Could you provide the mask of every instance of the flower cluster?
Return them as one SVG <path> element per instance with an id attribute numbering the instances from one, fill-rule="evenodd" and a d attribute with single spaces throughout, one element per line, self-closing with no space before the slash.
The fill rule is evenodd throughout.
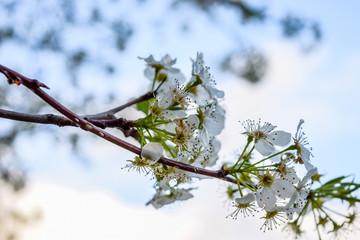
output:
<path id="1" fill-rule="evenodd" d="M 152 55 L 146 58 L 140 58 L 146 62 L 145 77 L 150 80 L 151 90 L 154 94 L 154 98 L 136 104 L 137 109 L 146 115 L 142 118 L 136 120 L 133 124 L 141 136 L 137 139 L 142 148 L 141 155 L 130 161 L 127 168 L 154 175 L 156 194 L 148 203 L 157 208 L 181 200 L 187 200 L 193 196 L 190 192 L 193 188 L 182 187 L 201 175 L 188 172 L 176 167 L 171 167 L 160 161 L 161 157 L 169 158 L 180 164 L 196 167 L 195 173 L 200 169 L 214 166 L 219 159 L 218 154 L 221 146 L 216 137 L 221 133 L 224 127 L 225 115 L 224 108 L 218 103 L 224 96 L 224 91 L 218 90 L 208 67 L 204 65 L 203 55 L 199 52 L 192 62 L 191 76 L 187 81 L 184 74 L 178 69 L 174 67 L 176 60 L 167 55 L 157 62 Z M 334 227 L 333 232 L 338 232 L 343 226 L 352 224 L 357 215 L 354 213 L 349 215 L 342 224 L 338 224 L 326 213 L 327 209 L 323 208 L 324 203 L 327 199 L 336 198 L 346 201 L 352 206 L 360 200 L 351 194 L 360 187 L 360 185 L 353 182 L 341 182 L 343 178 L 335 179 L 311 191 L 313 181 L 318 181 L 320 176 L 316 168 L 311 161 L 312 154 L 302 128 L 304 121 L 300 120 L 295 134 L 280 130 L 271 123 L 251 120 L 242 123 L 245 130 L 244 134 L 247 138 L 247 142 L 235 162 L 225 164 L 219 172 L 223 174 L 220 178 L 236 184 L 226 188 L 225 195 L 233 201 L 232 206 L 236 209 L 228 216 L 236 220 L 240 212 L 244 217 L 253 216 L 258 212 L 263 211 L 261 218 L 265 220 L 260 229 L 264 231 L 276 228 L 287 220 L 291 230 L 297 235 L 303 233 L 300 227 L 304 215 L 308 213 L 310 208 L 318 218 L 317 226 L 331 222 Z"/>
<path id="2" fill-rule="evenodd" d="M 359 230 L 358 224 L 359 214 L 356 203 L 360 202 L 360 199 L 353 194 L 360 188 L 360 184 L 354 182 L 354 180 L 347 180 L 347 177 L 343 176 L 338 177 L 321 184 L 322 175 L 316 174 L 312 178 L 315 183 L 320 186 L 311 190 L 307 195 L 307 201 L 304 205 L 303 210 L 296 216 L 298 217 L 287 223 L 284 228 L 294 234 L 296 237 L 303 234 L 304 232 L 301 225 L 308 212 L 312 213 L 319 240 L 321 237 L 321 231 L 324 230 L 328 234 L 333 234 L 336 239 L 345 239 L 347 234 L 355 230 Z M 335 199 L 340 200 L 344 204 L 345 202 L 348 206 L 348 213 L 339 212 L 338 205 L 334 210 L 334 206 L 330 206 L 326 203 Z M 298 190 L 298 194 L 293 198 L 295 199 L 302 194 L 306 195 Z"/>
<path id="3" fill-rule="evenodd" d="M 230 169 L 232 175 L 236 178 L 239 183 L 238 191 L 240 196 L 235 199 L 234 207 L 237 209 L 230 216 L 237 219 L 237 213 L 242 212 L 253 212 L 255 207 L 265 212 L 264 217 L 265 221 L 261 229 L 265 230 L 275 228 L 286 219 L 292 219 L 294 214 L 301 212 L 307 201 L 307 198 L 310 191 L 309 184 L 313 176 L 317 174 L 317 169 L 310 162 L 310 151 L 305 146 L 306 139 L 303 134 L 301 126 L 303 120 L 300 121 L 297 131 L 293 139 L 290 133 L 279 130 L 275 130 L 277 127 L 267 122 L 263 123 L 249 120 L 243 123 L 248 140 L 244 149 L 238 160 Z M 300 164 L 304 164 L 307 172 L 301 180 L 296 170 Z M 252 152 L 257 151 L 263 158 L 257 162 L 252 159 Z M 303 161 L 297 160 L 304 157 Z M 309 158 L 304 158 L 305 154 Z"/>
<path id="4" fill-rule="evenodd" d="M 151 82 L 151 90 L 156 92 L 155 98 L 138 104 L 137 108 L 146 114 L 145 118 L 138 119 L 134 125 L 141 135 L 140 142 L 142 149 L 142 156 L 129 161 L 128 167 L 139 171 L 152 172 L 157 180 L 155 186 L 157 193 L 149 203 L 157 208 L 178 200 L 185 200 L 193 195 L 183 193 L 192 189 L 182 189 L 179 184 L 190 182 L 192 177 L 189 173 L 157 163 L 162 155 L 179 162 L 202 168 L 214 166 L 218 158 L 218 153 L 220 149 L 220 143 L 216 138 L 221 132 L 224 127 L 225 111 L 219 103 L 220 99 L 224 97 L 224 91 L 218 90 L 208 67 L 204 65 L 203 55 L 198 53 L 195 60 L 192 60 L 192 67 L 191 76 L 187 82 L 183 73 L 173 65 L 177 62 L 167 55 L 157 62 L 152 55 L 146 58 L 142 58 L 146 63 L 145 75 Z"/>

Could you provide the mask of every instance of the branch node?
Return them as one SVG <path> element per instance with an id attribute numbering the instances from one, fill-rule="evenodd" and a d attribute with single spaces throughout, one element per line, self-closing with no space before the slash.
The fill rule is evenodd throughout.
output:
<path id="1" fill-rule="evenodd" d="M 34 88 L 38 88 L 42 87 L 47 89 L 51 89 L 50 88 L 41 82 L 35 79 L 25 79 L 28 81 L 26 81 L 29 85 L 29 87 Z M 23 83 L 25 86 L 24 80 Z"/>
<path id="2" fill-rule="evenodd" d="M 89 131 L 93 130 L 94 127 L 93 126 L 91 123 L 87 122 L 85 126 L 85 130 Z"/>
<path id="3" fill-rule="evenodd" d="M 226 177 L 230 172 L 230 170 L 226 169 L 222 169 L 217 171 L 217 175 L 221 178 Z"/>

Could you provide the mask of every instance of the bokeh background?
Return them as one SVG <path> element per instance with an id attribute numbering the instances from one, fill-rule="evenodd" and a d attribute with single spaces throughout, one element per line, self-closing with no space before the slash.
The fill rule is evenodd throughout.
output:
<path id="1" fill-rule="evenodd" d="M 66 106 L 80 114 L 96 113 L 121 104 L 148 91 L 149 81 L 142 75 L 146 64 L 138 58 L 152 54 L 158 59 L 167 53 L 178 60 L 176 64 L 189 79 L 191 71 L 191 58 L 195 58 L 198 51 L 204 52 L 205 61 L 217 81 L 218 88 L 225 91 L 225 98 L 221 103 L 227 111 L 225 128 L 220 137 L 222 148 L 220 155 L 222 163 L 232 161 L 245 142 L 242 136 L 241 121 L 260 118 L 276 125 L 283 130 L 295 133 L 299 119 L 305 119 L 304 130 L 313 149 L 313 162 L 324 176 L 324 180 L 343 175 L 350 175 L 358 180 L 360 175 L 358 148 L 360 113 L 360 36 L 357 28 L 359 3 L 355 1 L 272 1 L 160 0 L 54 1 L 21 1 L 1 0 L 0 5 L 0 63 L 29 77 L 37 78 L 51 88 L 50 93 Z M 194 198 L 156 210 L 144 204 L 154 195 L 153 182 L 149 177 L 122 169 L 132 154 L 77 129 L 21 123 L 0 118 L 0 167 L 1 171 L 0 198 L 0 239 L 187 239 L 288 239 L 290 234 L 279 229 L 264 233 L 259 230 L 264 220 L 256 218 L 240 218 L 236 221 L 225 217 L 232 211 L 223 195 L 225 184 L 215 180 L 205 180 L 195 184 Z M 0 104 L 2 109 L 33 113 L 57 113 L 23 87 L 8 86 L 5 77 L 0 76 Z M 309 220 L 305 239 L 316 239 L 315 228 Z M 138 115 L 133 108 L 118 115 L 132 119 Z M 356 231 L 348 230 L 340 238 L 356 239 Z M 336 209 L 347 208 L 337 202 L 333 202 Z M 113 135 L 122 136 L 120 131 L 112 130 Z M 331 239 L 332 235 L 325 235 L 323 239 Z"/>

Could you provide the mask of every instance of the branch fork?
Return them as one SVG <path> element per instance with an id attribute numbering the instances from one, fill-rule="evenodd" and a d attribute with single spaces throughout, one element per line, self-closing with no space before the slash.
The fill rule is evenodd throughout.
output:
<path id="1" fill-rule="evenodd" d="M 79 127 L 85 131 L 88 131 L 127 150 L 139 155 L 141 154 L 141 149 L 103 130 L 105 127 L 118 127 L 130 136 L 137 136 L 132 127 L 132 122 L 122 118 L 118 119 L 115 118 L 114 114 L 136 103 L 151 99 L 156 96 L 157 90 L 145 94 L 123 105 L 99 114 L 84 116 L 80 116 L 71 111 L 42 90 L 42 88 L 51 89 L 47 86 L 38 80 L 28 78 L 0 64 L 0 72 L 6 76 L 9 84 L 23 85 L 32 91 L 47 103 L 66 117 L 66 118 L 50 114 L 44 115 L 32 115 L 13 112 L 0 109 L 0 117 L 3 117 L 17 120 L 42 123 L 49 123 L 43 119 L 53 119 L 50 123 L 60 126 L 75 126 Z M 230 171 L 225 169 L 217 170 L 210 170 L 196 167 L 169 159 L 164 157 L 161 157 L 158 162 L 166 165 L 197 174 L 216 178 L 236 184 L 237 182 L 235 178 L 228 176 Z M 39 121 L 35 121 L 37 117 Z"/>

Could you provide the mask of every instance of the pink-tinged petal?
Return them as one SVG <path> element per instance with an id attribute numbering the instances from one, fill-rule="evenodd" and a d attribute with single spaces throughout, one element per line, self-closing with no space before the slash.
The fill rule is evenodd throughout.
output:
<path id="1" fill-rule="evenodd" d="M 266 139 L 259 139 L 255 145 L 255 149 L 264 156 L 266 156 L 270 155 L 275 152 L 275 149 L 273 145 L 265 140 Z"/>
<path id="2" fill-rule="evenodd" d="M 273 184 L 272 184 L 271 188 L 276 194 L 279 198 L 288 198 L 292 197 L 296 190 L 294 186 L 288 181 L 284 179 L 278 179 L 275 179 Z"/>
<path id="3" fill-rule="evenodd" d="M 263 190 L 256 193 L 256 199 L 259 207 L 264 207 L 265 204 L 265 210 L 268 211 L 274 208 L 276 204 L 276 198 L 275 194 L 270 188 L 266 187 L 265 187 L 261 189 Z"/>
<path id="4" fill-rule="evenodd" d="M 267 140 L 271 143 L 277 146 L 285 146 L 290 143 L 291 139 L 291 134 L 284 131 L 273 131 L 268 135 Z"/>

